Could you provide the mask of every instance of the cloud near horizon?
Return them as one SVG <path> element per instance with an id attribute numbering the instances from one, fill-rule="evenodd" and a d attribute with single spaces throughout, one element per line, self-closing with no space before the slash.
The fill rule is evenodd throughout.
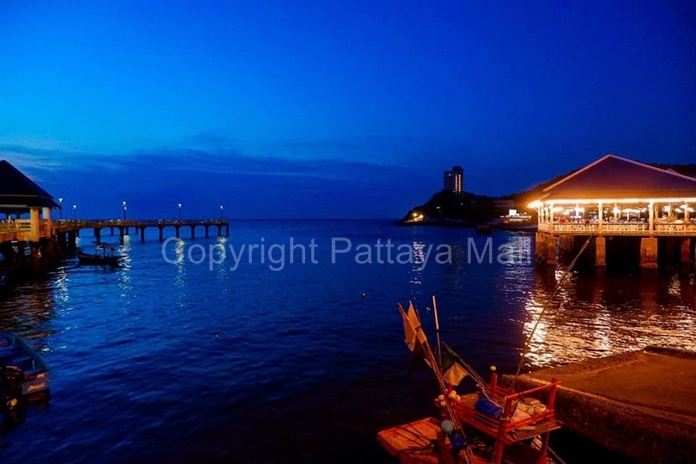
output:
<path id="1" fill-rule="evenodd" d="M 438 186 L 432 185 L 427 175 L 400 166 L 386 166 L 358 160 L 346 161 L 330 158 L 291 158 L 275 156 L 250 156 L 228 146 L 212 148 L 209 143 L 207 149 L 181 149 L 143 150 L 121 155 L 83 152 L 59 147 L 0 144 L 0 158 L 6 159 L 28 175 L 55 197 L 64 199 L 65 215 L 72 216 L 72 204 L 78 204 L 77 214 L 81 217 L 120 217 L 122 201 L 127 201 L 129 216 L 142 218 L 177 217 L 180 202 L 185 216 L 198 218 L 219 217 L 221 204 L 225 206 L 225 217 L 250 219 L 261 218 L 399 218 L 411 207 L 424 201 Z M 298 142 L 293 145 L 299 150 L 324 146 L 335 150 L 337 146 L 328 144 L 302 144 Z M 343 145 L 347 150 L 354 150 L 355 146 Z"/>

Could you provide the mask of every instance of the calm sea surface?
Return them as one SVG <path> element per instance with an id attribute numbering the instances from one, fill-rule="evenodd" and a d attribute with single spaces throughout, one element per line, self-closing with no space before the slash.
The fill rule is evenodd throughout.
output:
<path id="1" fill-rule="evenodd" d="M 189 228 L 182 228 L 183 243 L 167 241 L 164 253 L 153 228 L 144 244 L 133 234 L 120 249 L 126 265 L 114 271 L 68 263 L 44 280 L 17 287 L 0 295 L 0 331 L 15 331 L 40 350 L 52 369 L 51 402 L 45 409 L 28 408 L 25 423 L 0 435 L 0 462 L 96 463 L 127 462 L 392 462 L 375 441 L 377 430 L 434 413 L 430 404 L 437 391 L 432 375 L 425 369 L 406 376 L 410 360 L 396 303 L 414 301 L 433 340 L 432 294 L 436 294 L 442 338 L 484 375 L 492 363 L 502 372 L 513 372 L 525 341 L 544 305 L 549 306 L 533 338 L 525 371 L 659 344 L 696 349 L 696 287 L 693 278 L 584 278 L 570 275 L 553 301 L 546 304 L 563 272 L 537 273 L 533 264 L 533 235 L 503 232 L 481 237 L 469 229 L 403 228 L 381 221 L 251 221 L 231 223 L 229 239 L 188 239 Z M 559 442 L 567 462 L 578 462 L 579 449 L 592 449 L 567 440 Z M 83 235 L 80 246 L 91 252 L 93 238 Z M 492 255 L 484 247 L 489 238 Z M 249 257 L 249 245 L 258 245 Z"/>

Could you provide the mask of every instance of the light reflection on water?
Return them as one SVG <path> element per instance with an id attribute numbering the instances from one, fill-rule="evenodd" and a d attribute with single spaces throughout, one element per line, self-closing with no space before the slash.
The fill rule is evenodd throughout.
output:
<path id="1" fill-rule="evenodd" d="M 213 256 L 212 254 L 213 264 L 217 270 L 217 278 L 220 280 L 224 280 L 227 278 L 228 274 L 229 265 L 227 261 L 227 243 L 228 241 L 226 237 L 221 236 L 218 237 L 215 245 L 213 248 Z"/>
<path id="2" fill-rule="evenodd" d="M 168 263 L 163 261 L 161 243 L 126 239 L 119 251 L 124 257 L 124 266 L 114 270 L 77 266 L 73 260 L 44 280 L 25 284 L 0 301 L 0 330 L 15 331 L 43 351 L 55 374 L 53 406 L 27 422 L 41 428 L 40 435 L 26 425 L 13 434 L 12 454 L 24 462 L 38 454 L 55 456 L 55 462 L 102 462 L 111 449 L 118 449 L 118 462 L 196 462 L 202 455 L 212 462 L 282 462 L 289 455 L 303 453 L 306 462 L 335 462 L 336 443 L 354 440 L 354 446 L 369 452 L 356 454 L 355 462 L 389 462 L 374 440 L 375 411 L 388 409 L 401 414 L 416 406 L 412 397 L 402 393 L 420 379 L 405 380 L 411 354 L 404 344 L 403 324 L 395 305 L 413 299 L 430 336 L 434 337 L 431 295 L 435 294 L 443 339 L 480 371 L 495 363 L 505 374 L 515 365 L 526 339 L 545 305 L 549 306 L 533 338 L 526 370 L 660 344 L 696 349 L 695 287 L 692 279 L 598 279 L 569 276 L 551 303 L 547 303 L 563 273 L 536 272 L 532 261 L 533 245 L 529 235 L 502 233 L 481 237 L 466 229 L 400 228 L 388 222 L 235 223 L 230 239 L 173 240 L 167 246 Z M 271 272 L 267 265 L 242 259 L 234 272 L 228 246 L 255 243 L 262 237 L 285 244 L 291 235 L 299 244 L 317 238 L 317 264 L 295 264 L 280 272 Z M 349 253 L 331 263 L 330 239 L 338 235 L 350 237 L 354 245 L 392 238 L 395 246 L 406 244 L 415 251 L 414 262 L 406 264 L 358 265 Z M 214 251 L 223 263 L 194 265 L 188 262 L 187 247 L 194 243 L 225 246 Z M 493 261 L 478 262 L 471 249 L 474 243 L 480 253 L 489 237 L 492 241 Z M 444 265 L 434 263 L 437 245 L 451 245 L 452 261 Z M 355 428 L 369 431 L 357 438 L 336 425 L 348 414 Z M 425 378 L 423 382 L 429 405 L 433 379 Z M 300 442 L 296 431 L 299 423 L 308 438 Z M 496 254 L 501 245 L 509 255 L 498 261 Z M 275 448 L 279 455 L 267 456 Z"/>
<path id="3" fill-rule="evenodd" d="M 693 282 L 687 278 L 658 279 L 653 276 L 634 278 L 588 278 L 573 275 L 563 284 L 555 298 L 549 303 L 541 323 L 532 337 L 527 358 L 527 367 L 534 368 L 579 361 L 589 357 L 599 357 L 654 345 L 696 350 L 695 317 L 693 303 Z M 543 271 L 537 276 L 533 293 L 525 304 L 524 335 L 528 338 L 544 306 L 553 292 L 557 281 L 561 280 L 563 270 L 559 270 L 552 278 L 543 275 Z"/>
<path id="4" fill-rule="evenodd" d="M 413 263 L 410 270 L 410 276 L 409 281 L 410 285 L 409 294 L 409 300 L 417 300 L 418 298 L 423 296 L 422 283 L 423 285 L 423 271 L 424 269 L 423 264 L 425 260 L 425 251 L 426 245 L 421 241 L 414 241 L 412 244 L 412 257 Z"/>
<path id="5" fill-rule="evenodd" d="M 131 236 L 126 234 L 123 238 L 123 245 L 116 252 L 122 256 L 118 282 L 121 290 L 121 297 L 129 306 L 131 302 L 131 297 L 130 293 L 133 287 L 131 280 L 131 263 L 132 259 L 130 254 L 131 250 Z"/>

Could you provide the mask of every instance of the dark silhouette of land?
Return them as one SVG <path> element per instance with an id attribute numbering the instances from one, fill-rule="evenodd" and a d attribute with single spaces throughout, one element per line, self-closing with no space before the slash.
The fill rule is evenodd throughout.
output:
<path id="1" fill-rule="evenodd" d="M 414 207 L 401 219 L 400 223 L 406 225 L 457 225 L 469 227 L 490 221 L 508 213 L 509 209 L 515 209 L 521 212 L 527 212 L 535 218 L 535 211 L 529 209 L 528 204 L 541 196 L 543 190 L 547 187 L 576 172 L 578 169 L 562 174 L 539 184 L 527 190 L 499 197 L 480 195 L 470 192 L 463 192 L 459 194 L 452 191 L 442 190 L 436 193 L 424 204 Z M 644 163 L 661 169 L 670 170 L 691 177 L 696 177 L 696 164 L 681 165 L 677 164 Z"/>

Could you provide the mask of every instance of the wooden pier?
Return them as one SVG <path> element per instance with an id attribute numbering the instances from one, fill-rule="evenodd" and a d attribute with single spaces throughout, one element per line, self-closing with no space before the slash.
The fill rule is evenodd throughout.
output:
<path id="1" fill-rule="evenodd" d="M 203 229 L 204 237 L 209 238 L 211 226 L 219 236 L 229 236 L 229 221 L 222 219 L 137 220 L 88 219 L 56 220 L 52 218 L 52 211 L 62 208 L 51 195 L 5 160 L 0 160 L 0 213 L 6 215 L 6 220 L 0 220 L 0 252 L 3 258 L 0 262 L 0 274 L 41 271 L 56 265 L 68 254 L 76 250 L 76 239 L 82 230 L 92 229 L 97 243 L 101 243 L 102 233 L 107 228 L 112 236 L 117 232 L 121 242 L 132 230 L 144 243 L 148 227 L 158 229 L 158 239 L 163 242 L 165 228 L 174 228 L 176 238 L 181 238 L 181 228 L 188 228 L 190 238 L 195 238 L 197 229 Z"/>
<path id="2" fill-rule="evenodd" d="M 144 243 L 147 228 L 156 228 L 158 232 L 158 241 L 164 241 L 164 228 L 174 228 L 176 238 L 182 238 L 181 229 L 189 228 L 189 238 L 196 239 L 196 229 L 202 228 L 204 232 L 204 238 L 210 238 L 210 227 L 216 228 L 217 236 L 229 236 L 229 221 L 216 219 L 176 220 L 115 220 L 95 219 L 71 221 L 61 220 L 53 222 L 56 233 L 63 233 L 77 230 L 78 236 L 81 229 L 92 229 L 97 243 L 101 243 L 102 231 L 109 230 L 110 235 L 114 237 L 116 230 L 122 242 L 123 237 L 130 234 L 132 229 L 134 234 L 140 236 L 140 241 Z"/>
<path id="3" fill-rule="evenodd" d="M 229 220 L 107 220 L 63 220 L 39 219 L 37 214 L 27 220 L 21 219 L 0 223 L 0 252 L 6 258 L 0 264 L 0 272 L 8 273 L 26 271 L 39 271 L 58 263 L 63 258 L 76 250 L 76 240 L 81 230 L 92 229 L 97 244 L 102 242 L 102 232 L 107 228 L 112 236 L 118 233 L 120 242 L 123 243 L 124 237 L 132 232 L 140 237 L 141 242 L 145 241 L 147 228 L 157 228 L 159 241 L 164 241 L 164 228 L 174 228 L 176 238 L 182 238 L 181 228 L 189 229 L 188 236 L 192 239 L 196 238 L 196 229 L 203 228 L 203 236 L 209 238 L 211 226 L 219 236 L 229 236 Z"/>
<path id="4" fill-rule="evenodd" d="M 229 221 L 221 220 L 109 220 L 102 219 L 90 220 L 62 220 L 52 221 L 48 219 L 38 219 L 38 224 L 32 227 L 32 220 L 15 220 L 11 222 L 0 223 L 0 242 L 21 241 L 38 241 L 55 237 L 64 234 L 75 237 L 79 235 L 80 230 L 87 229 L 93 229 L 95 240 L 100 243 L 103 229 L 109 229 L 112 237 L 117 230 L 121 240 L 133 230 L 136 235 L 140 235 L 141 242 L 145 242 L 145 231 L 149 228 L 157 228 L 159 241 L 164 241 L 164 229 L 168 227 L 175 229 L 176 238 L 181 238 L 181 228 L 189 228 L 191 239 L 196 237 L 195 230 L 200 227 L 204 229 L 204 237 L 210 237 L 210 227 L 216 227 L 218 236 L 229 236 Z"/>

